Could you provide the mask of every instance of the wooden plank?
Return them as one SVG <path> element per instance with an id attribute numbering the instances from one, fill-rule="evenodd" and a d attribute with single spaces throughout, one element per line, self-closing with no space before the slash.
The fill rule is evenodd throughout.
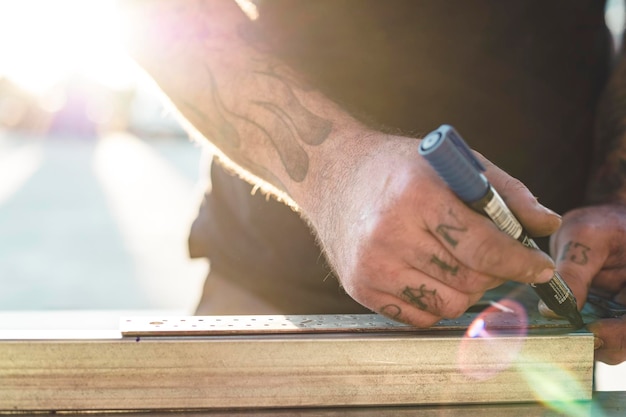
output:
<path id="1" fill-rule="evenodd" d="M 0 340 L 0 410 L 139 410 L 354 406 L 429 404 L 462 404 L 589 400 L 592 393 L 593 361 L 593 335 L 585 332 L 554 335 L 506 335 L 493 338 L 467 338 L 462 333 L 433 335 L 405 332 L 364 334 L 354 333 L 291 335 L 242 335 L 207 337 L 147 337 L 100 340 Z"/>
<path id="2" fill-rule="evenodd" d="M 395 407 L 391 406 L 373 407 L 341 407 L 270 409 L 246 410 L 239 409 L 219 410 L 188 410 L 180 411 L 174 414 L 170 411 L 160 411 L 156 410 L 132 413 L 132 417 L 171 417 L 175 415 L 181 417 L 416 417 L 527 417 L 531 416 L 552 417 L 574 416 L 581 417 L 623 417 L 626 409 L 626 392 L 595 392 L 592 401 L 546 404 L 534 403 L 479 404 L 461 405 L 422 405 Z M 91 412 L 71 412 L 73 417 L 121 417 L 119 412 Z"/>

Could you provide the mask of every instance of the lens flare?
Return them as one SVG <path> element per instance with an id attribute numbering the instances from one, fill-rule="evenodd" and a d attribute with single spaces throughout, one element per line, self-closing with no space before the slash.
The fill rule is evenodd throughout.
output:
<path id="1" fill-rule="evenodd" d="M 517 358 L 523 343 L 524 337 L 527 333 L 527 326 L 528 322 L 526 310 L 520 303 L 510 299 L 504 299 L 497 302 L 492 302 L 490 307 L 481 312 L 475 320 L 469 326 L 459 347 L 457 362 L 459 369 L 468 377 L 478 380 L 487 380 L 511 366 Z"/>
<path id="2" fill-rule="evenodd" d="M 588 401 L 581 401 L 572 393 L 584 391 L 579 381 L 569 372 L 552 363 L 542 362 L 530 357 L 525 357 L 524 366 L 519 366 L 518 368 L 532 390 L 537 400 L 547 407 L 560 413 L 560 414 L 575 417 L 584 417 L 592 415 L 600 417 L 604 415 L 603 411 L 596 406 L 598 405 Z"/>
<path id="3" fill-rule="evenodd" d="M 483 337 L 487 335 L 485 328 L 485 321 L 481 318 L 479 317 L 471 323 L 467 330 L 466 335 L 472 338 L 481 337 Z"/>

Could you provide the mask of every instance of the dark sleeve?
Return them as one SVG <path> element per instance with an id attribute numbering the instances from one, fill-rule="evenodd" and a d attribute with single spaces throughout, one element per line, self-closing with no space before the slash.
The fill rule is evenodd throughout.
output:
<path id="1" fill-rule="evenodd" d="M 189 239 L 189 248 L 191 257 L 206 257 L 210 260 L 211 266 L 236 284 L 256 294 L 288 314 L 322 314 L 361 313 L 369 311 L 354 301 L 343 291 L 321 252 L 309 227 L 292 209 L 272 198 L 267 197 L 258 192 L 252 195 L 252 186 L 226 170 L 214 160 L 211 167 L 211 185 L 205 196 L 196 219 L 193 224 Z"/>

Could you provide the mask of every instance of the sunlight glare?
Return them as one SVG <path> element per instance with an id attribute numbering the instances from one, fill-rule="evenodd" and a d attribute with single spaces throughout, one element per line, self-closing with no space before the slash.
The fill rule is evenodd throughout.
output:
<path id="1" fill-rule="evenodd" d="M 494 377 L 514 364 L 523 345 L 523 338 L 527 331 L 527 313 L 523 305 L 512 299 L 503 299 L 497 302 L 491 302 L 489 307 L 480 313 L 469 326 L 459 346 L 457 364 L 462 373 L 471 379 L 480 380 L 486 380 Z"/>
<path id="2" fill-rule="evenodd" d="M 584 417 L 592 415 L 600 417 L 604 415 L 601 410 L 594 408 L 594 413 L 590 413 L 590 409 L 593 405 L 588 401 L 577 400 L 578 396 L 573 394 L 586 391 L 580 383 L 571 373 L 552 363 L 543 362 L 531 357 L 526 357 L 524 361 L 524 365 L 518 365 L 519 370 L 528 383 L 528 386 L 533 390 L 537 400 L 551 409 L 568 416 L 577 417 Z"/>
<path id="3" fill-rule="evenodd" d="M 0 78 L 4 76 L 26 90 L 36 94 L 41 94 L 58 83 L 74 75 L 80 75 L 114 89 L 126 88 L 135 82 L 134 65 L 122 47 L 116 1 L 112 0 L 0 0 Z"/>
<path id="4" fill-rule="evenodd" d="M 104 137 L 99 141 L 94 156 L 94 171 L 101 185 L 128 252 L 132 255 L 135 266 L 134 278 L 141 286 L 152 303 L 170 309 L 183 310 L 190 314 L 197 303 L 207 268 L 206 262 L 202 259 L 189 259 L 187 251 L 188 231 L 203 189 L 191 183 L 169 165 L 154 148 L 135 136 L 125 133 L 115 133 Z"/>
<path id="5" fill-rule="evenodd" d="M 11 198 L 36 172 L 40 167 L 43 157 L 43 151 L 40 143 L 33 140 L 26 145 L 19 147 L 8 147 L 0 146 L 0 205 L 1 206 Z M 0 137 L 0 145 L 7 139 Z"/>

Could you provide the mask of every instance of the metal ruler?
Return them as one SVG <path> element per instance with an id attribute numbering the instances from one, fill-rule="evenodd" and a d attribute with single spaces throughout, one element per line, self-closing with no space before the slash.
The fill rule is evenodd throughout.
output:
<path id="1" fill-rule="evenodd" d="M 566 320 L 546 318 L 539 314 L 536 307 L 538 299 L 528 286 L 510 284 L 499 289 L 501 293 L 491 299 L 484 298 L 459 318 L 448 320 L 442 320 L 430 328 L 423 329 L 401 323 L 377 314 L 327 314 L 305 315 L 230 315 L 208 316 L 154 317 L 123 317 L 120 321 L 120 330 L 123 337 L 162 336 L 207 336 L 271 334 L 350 333 L 416 332 L 422 334 L 441 334 L 445 332 L 456 334 L 465 332 L 478 322 L 487 329 L 501 333 L 520 334 L 522 330 L 530 334 L 558 334 L 569 333 L 575 330 Z M 591 294 L 582 313 L 585 324 L 604 317 L 614 317 L 626 313 L 626 306 L 619 311 L 612 305 L 607 306 L 601 297 L 591 298 Z M 514 302 L 507 301 L 503 296 L 518 300 Z M 498 294 L 495 290 L 490 293 Z"/>
<path id="2" fill-rule="evenodd" d="M 431 328 L 423 329 L 397 322 L 376 314 L 336 315 L 247 315 L 213 316 L 155 317 L 123 317 L 120 321 L 120 329 L 123 336 L 128 337 L 157 336 L 206 336 L 268 334 L 333 333 L 418 332 L 422 333 L 465 332 L 479 316 L 471 313 L 467 313 L 455 320 L 443 320 Z M 555 320 L 539 317 L 522 320 L 507 312 L 499 312 L 484 316 L 484 325 L 491 330 L 516 333 L 523 329 L 531 331 L 570 332 L 574 329 L 565 320 Z"/>

